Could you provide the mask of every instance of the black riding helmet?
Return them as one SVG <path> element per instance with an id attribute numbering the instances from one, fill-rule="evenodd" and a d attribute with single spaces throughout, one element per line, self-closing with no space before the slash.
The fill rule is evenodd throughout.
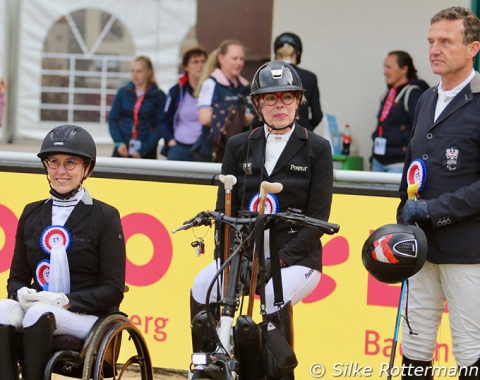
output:
<path id="1" fill-rule="evenodd" d="M 84 158 L 87 164 L 90 163 L 90 167 L 87 176 L 91 173 L 95 165 L 96 157 L 96 145 L 91 135 L 84 128 L 74 125 L 60 125 L 51 130 L 46 136 L 43 141 L 40 151 L 37 156 L 43 161 L 53 154 L 64 154 L 78 156 Z"/>
<path id="2" fill-rule="evenodd" d="M 281 61 L 271 61 L 262 65 L 255 74 L 251 86 L 251 95 L 253 99 L 253 104 L 257 112 L 259 119 L 264 121 L 269 127 L 275 130 L 281 130 L 292 127 L 298 115 L 298 107 L 297 107 L 294 121 L 288 126 L 281 128 L 277 128 L 266 123 L 261 112 L 257 107 L 255 96 L 268 93 L 285 92 L 300 92 L 302 95 L 304 91 L 300 77 L 294 68 L 288 63 Z M 301 97 L 301 102 L 305 101 L 303 95 Z"/>
<path id="3" fill-rule="evenodd" d="M 280 48 L 286 45 L 292 46 L 296 52 L 297 64 L 300 64 L 302 52 L 303 49 L 301 40 L 298 35 L 290 32 L 286 32 L 281 34 L 275 39 L 274 44 L 274 53 Z"/>
<path id="4" fill-rule="evenodd" d="M 41 159 L 47 173 L 47 177 L 50 187 L 50 193 L 56 197 L 62 199 L 66 199 L 70 198 L 76 194 L 80 188 L 80 186 L 66 194 L 62 194 L 56 191 L 52 186 L 48 177 L 48 173 L 45 161 L 50 156 L 54 154 L 61 154 L 77 156 L 85 159 L 84 167 L 88 168 L 88 172 L 83 176 L 82 182 L 86 179 L 93 170 L 96 160 L 96 145 L 91 135 L 84 129 L 75 125 L 60 125 L 50 131 L 43 140 L 40 151 L 37 156 Z"/>
<path id="5" fill-rule="evenodd" d="M 287 91 L 299 91 L 304 92 L 303 86 L 300 77 L 294 68 L 288 63 L 281 61 L 271 61 L 262 65 L 255 74 L 251 86 L 251 96 L 268 93 Z"/>
<path id="6" fill-rule="evenodd" d="M 362 260 L 363 264 L 369 273 L 377 280 L 386 283 L 394 283 L 401 282 L 412 276 L 420 270 L 426 260 L 427 254 L 427 240 L 423 230 L 418 227 L 413 225 L 391 224 L 387 224 L 375 230 L 367 239 L 364 244 L 362 251 Z"/>

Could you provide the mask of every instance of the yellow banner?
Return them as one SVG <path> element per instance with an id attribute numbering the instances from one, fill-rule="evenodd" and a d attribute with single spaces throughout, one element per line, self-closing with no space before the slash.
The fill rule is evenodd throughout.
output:
<path id="1" fill-rule="evenodd" d="M 174 234 L 170 232 L 200 211 L 214 209 L 217 187 L 211 186 L 90 178 L 84 183 L 92 196 L 117 207 L 120 212 L 127 242 L 127 282 L 130 288 L 121 307 L 146 338 L 155 367 L 185 370 L 189 367 L 191 350 L 189 297 L 190 287 L 197 272 L 212 260 L 213 230 L 205 226 Z M 399 286 L 379 283 L 370 277 L 361 262 L 361 249 L 370 232 L 382 225 L 395 222 L 397 199 L 380 197 L 335 194 L 330 221 L 341 225 L 340 233 L 323 237 L 324 251 L 324 269 L 320 283 L 313 293 L 294 308 L 295 337 L 295 351 L 300 364 L 295 371 L 299 379 L 317 378 L 356 377 L 387 378 L 386 369 L 389 361 L 399 300 Z M 48 197 L 48 186 L 45 175 L 0 172 L 0 281 L 5 287 L 14 244 L 16 225 L 26 203 Z M 446 369 L 455 366 L 452 354 L 448 321 L 445 316 L 440 332 L 435 364 Z M 206 253 L 198 258 L 190 244 L 199 237 L 205 238 Z M 395 364 L 399 367 L 402 360 L 398 351 Z M 401 335 L 396 349 L 400 351 Z M 261 321 L 257 312 L 254 320 Z"/>

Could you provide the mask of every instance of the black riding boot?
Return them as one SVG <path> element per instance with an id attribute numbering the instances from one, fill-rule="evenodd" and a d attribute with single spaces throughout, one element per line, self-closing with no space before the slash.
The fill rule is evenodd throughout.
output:
<path id="1" fill-rule="evenodd" d="M 55 328 L 55 319 L 54 314 L 49 312 L 42 315 L 35 324 L 24 329 L 23 336 L 23 347 L 24 359 L 22 369 L 22 378 L 28 380 L 43 380 L 46 365 L 52 354 L 53 335 Z"/>
<path id="2" fill-rule="evenodd" d="M 17 351 L 15 341 L 15 327 L 10 325 L 6 325 L 0 324 L 0 368 L 1 378 L 8 380 L 18 380 L 18 366 L 16 353 Z"/>
<path id="3" fill-rule="evenodd" d="M 412 360 L 408 358 L 404 355 L 402 361 L 402 380 L 433 380 L 433 373 L 432 362 L 421 361 L 417 360 Z M 418 369 L 422 368 L 423 370 Z"/>
<path id="4" fill-rule="evenodd" d="M 193 352 L 212 352 L 216 349 L 217 342 L 215 330 L 215 320 L 218 320 L 218 304 L 210 304 L 210 309 L 214 316 L 214 320 L 209 320 L 207 313 L 205 309 L 205 304 L 201 304 L 196 301 L 190 293 L 191 328 L 192 338 L 192 346 Z"/>
<path id="5" fill-rule="evenodd" d="M 294 336 L 293 313 L 293 307 L 290 301 L 278 312 L 266 315 L 264 318 L 265 321 L 269 321 L 274 323 L 280 330 L 285 339 L 292 349 L 294 349 Z M 292 369 L 292 373 L 287 374 L 280 377 L 268 377 L 268 380 L 294 380 L 295 377 Z"/>
<path id="6" fill-rule="evenodd" d="M 473 365 L 466 367 L 459 367 L 459 380 L 480 380 L 480 359 L 478 359 Z"/>

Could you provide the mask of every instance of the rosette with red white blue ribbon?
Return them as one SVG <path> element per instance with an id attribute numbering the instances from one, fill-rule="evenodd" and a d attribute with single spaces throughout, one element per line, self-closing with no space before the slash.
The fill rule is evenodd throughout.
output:
<path id="1" fill-rule="evenodd" d="M 69 231 L 65 227 L 58 225 L 46 227 L 42 234 L 41 233 L 40 243 L 43 250 L 50 255 L 48 283 L 44 285 L 44 289 L 54 292 L 70 293 L 70 275 L 68 257 L 66 252 L 71 243 L 71 236 Z"/>
<path id="2" fill-rule="evenodd" d="M 272 193 L 267 193 L 265 200 L 265 208 L 264 213 L 267 214 L 276 214 L 279 210 L 279 203 L 277 197 Z M 258 212 L 260 207 L 260 193 L 256 193 L 252 198 L 250 201 L 249 206 L 249 211 L 256 212 Z"/>
<path id="3" fill-rule="evenodd" d="M 414 159 L 411 163 L 407 171 L 407 175 L 406 177 L 408 185 L 418 184 L 418 191 L 417 192 L 421 191 L 424 187 L 426 182 L 426 166 L 424 161 L 420 159 Z"/>
<path id="4" fill-rule="evenodd" d="M 40 243 L 42 248 L 46 253 L 51 254 L 52 249 L 62 247 L 62 245 L 66 251 L 70 247 L 71 241 L 71 236 L 69 231 L 65 227 L 58 225 L 46 227 L 42 233 L 40 239 Z"/>
<path id="5" fill-rule="evenodd" d="M 50 264 L 49 260 L 45 259 L 40 261 L 37 265 L 35 272 L 35 278 L 37 282 L 45 291 L 49 291 L 48 287 L 50 268 Z"/>

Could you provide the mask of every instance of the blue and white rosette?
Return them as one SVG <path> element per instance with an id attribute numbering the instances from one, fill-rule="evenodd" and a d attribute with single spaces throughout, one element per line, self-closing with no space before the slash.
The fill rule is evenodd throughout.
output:
<path id="1" fill-rule="evenodd" d="M 274 214 L 278 213 L 279 209 L 279 203 L 277 197 L 272 193 L 267 193 L 265 200 L 265 208 L 264 213 L 267 214 Z M 249 206 L 249 211 L 256 212 L 260 211 L 259 210 L 260 204 L 260 193 L 256 193 L 252 198 L 250 201 Z"/>
<path id="2" fill-rule="evenodd" d="M 50 255 L 50 269 L 47 284 L 43 285 L 50 291 L 68 293 L 70 292 L 70 276 L 68 259 L 66 251 L 70 247 L 71 241 L 71 234 L 64 226 L 56 225 L 47 227 L 41 234 L 40 243 L 43 250 Z"/>

